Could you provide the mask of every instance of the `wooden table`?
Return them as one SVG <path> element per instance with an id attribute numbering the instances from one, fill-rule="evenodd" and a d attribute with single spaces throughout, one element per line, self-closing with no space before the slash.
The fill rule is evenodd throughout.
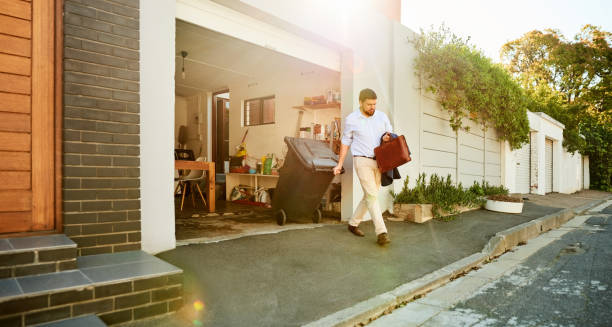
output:
<path id="1" fill-rule="evenodd" d="M 209 212 L 215 212 L 215 163 L 213 162 L 192 161 L 180 160 L 175 160 L 175 169 L 201 170 L 208 171 L 208 200 Z"/>

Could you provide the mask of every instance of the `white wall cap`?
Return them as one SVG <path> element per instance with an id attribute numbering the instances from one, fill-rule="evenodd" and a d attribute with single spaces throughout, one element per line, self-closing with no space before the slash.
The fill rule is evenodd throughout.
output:
<path id="1" fill-rule="evenodd" d="M 542 112 L 535 112 L 537 115 L 547 120 L 557 126 L 563 129 L 565 128 L 565 125 L 554 119 L 548 115 Z"/>

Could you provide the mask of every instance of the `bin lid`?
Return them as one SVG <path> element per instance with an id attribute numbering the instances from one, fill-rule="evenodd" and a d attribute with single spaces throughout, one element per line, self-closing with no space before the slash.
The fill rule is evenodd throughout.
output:
<path id="1" fill-rule="evenodd" d="M 315 171 L 327 171 L 331 172 L 338 162 L 338 156 L 331 150 L 327 144 L 321 141 L 301 138 L 285 137 L 285 142 L 291 150 L 295 152 L 302 163 L 307 168 L 309 168 Z"/>

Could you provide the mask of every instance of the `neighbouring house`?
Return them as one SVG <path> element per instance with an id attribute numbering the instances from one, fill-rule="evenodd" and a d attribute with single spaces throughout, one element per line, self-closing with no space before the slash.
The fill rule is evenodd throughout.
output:
<path id="1" fill-rule="evenodd" d="M 175 248 L 175 148 L 185 149 L 213 164 L 218 182 L 232 178 L 248 184 L 251 177 L 225 176 L 225 164 L 248 130 L 247 143 L 249 155 L 258 158 L 272 152 L 281 158 L 285 152 L 283 137 L 300 135 L 300 128 L 321 125 L 324 132 L 358 107 L 357 97 L 361 88 L 373 88 L 378 94 L 378 109 L 387 113 L 397 133 L 405 135 L 413 154 L 413 161 L 399 169 L 402 176 L 416 176 L 420 173 L 447 175 L 466 186 L 482 180 L 523 193 L 573 192 L 588 187 L 588 158 L 566 153 L 562 146 L 563 125 L 540 113 L 529 113 L 531 143 L 514 152 L 491 130 L 472 125 L 470 131 L 452 131 L 447 116 L 433 96 L 423 90 L 412 65 L 416 54 L 411 42 L 416 34 L 400 23 L 400 0 L 325 1 L 207 0 L 3 0 L 0 11 L 0 245 L 0 325 L 21 326 L 95 313 L 110 325 L 175 311 L 181 306 L 182 271 L 150 255 Z M 345 174 L 338 178 L 341 190 L 341 218 L 347 220 L 363 195 L 349 158 Z M 329 94 L 340 99 L 319 105 L 304 106 L 304 98 Z M 392 208 L 388 187 L 380 192 L 382 210 Z M 29 278 L 46 278 L 45 287 L 33 287 Z M 275 184 L 262 177 L 263 186 Z M 401 182 L 390 187 L 399 192 Z"/>

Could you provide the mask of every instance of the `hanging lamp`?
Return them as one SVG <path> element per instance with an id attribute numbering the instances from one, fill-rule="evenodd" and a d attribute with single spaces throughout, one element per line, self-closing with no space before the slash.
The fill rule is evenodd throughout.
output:
<path id="1" fill-rule="evenodd" d="M 182 52 L 181 50 L 182 62 L 182 70 L 181 75 L 182 79 L 185 79 L 186 76 L 184 64 L 185 62 L 185 58 L 188 54 L 188 52 L 183 50 Z"/>

